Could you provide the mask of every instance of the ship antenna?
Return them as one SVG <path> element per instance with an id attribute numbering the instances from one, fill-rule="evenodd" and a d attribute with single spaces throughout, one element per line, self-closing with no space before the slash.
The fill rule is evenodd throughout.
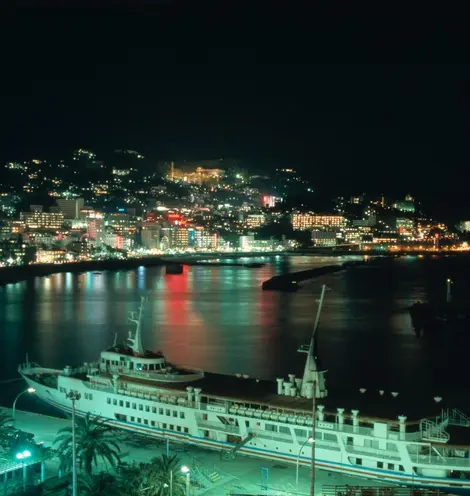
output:
<path id="1" fill-rule="evenodd" d="M 117 331 L 114 336 L 114 340 L 113 347 L 116 347 L 117 345 L 117 341 L 118 335 Z"/>
<path id="2" fill-rule="evenodd" d="M 316 332 L 318 327 L 324 299 L 324 296 L 327 289 L 326 285 L 322 285 L 320 298 L 318 301 L 318 306 L 312 334 L 309 346 L 302 346 L 298 351 L 307 353 L 307 357 L 302 380 L 301 392 L 301 396 L 305 397 L 309 397 L 309 388 L 313 382 L 316 388 L 316 390 L 312 393 L 317 397 L 323 397 L 327 395 L 326 386 L 324 376 L 325 371 L 318 370 L 317 365 L 317 360 L 315 354 Z"/>
<path id="3" fill-rule="evenodd" d="M 136 324 L 136 329 L 133 338 L 132 333 L 130 330 L 128 339 L 131 348 L 135 353 L 140 354 L 144 354 L 143 344 L 142 346 L 141 327 L 143 313 L 146 301 L 146 297 L 141 297 L 141 303 L 139 307 L 139 312 L 129 312 L 129 321 Z"/>

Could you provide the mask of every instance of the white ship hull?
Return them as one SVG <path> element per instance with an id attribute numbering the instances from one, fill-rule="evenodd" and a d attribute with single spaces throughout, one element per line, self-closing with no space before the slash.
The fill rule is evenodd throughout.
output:
<path id="1" fill-rule="evenodd" d="M 22 369 L 21 373 L 28 385 L 35 388 L 37 396 L 54 407 L 66 412 L 71 412 L 71 402 L 64 396 L 71 390 L 81 394 L 81 399 L 76 402 L 76 413 L 83 416 L 88 413 L 108 419 L 109 423 L 117 428 L 144 435 L 226 452 L 238 446 L 233 437 L 244 440 L 254 436 L 244 444 L 239 442 L 237 453 L 254 457 L 310 466 L 311 449 L 306 438 L 298 435 L 299 431 L 307 432 L 308 425 L 303 426 L 259 418 L 254 418 L 252 414 L 240 415 L 230 413 L 230 409 L 208 404 L 188 406 L 150 399 L 122 394 L 111 389 L 105 390 L 97 389 L 87 381 L 61 375 L 62 371 L 53 371 L 58 380 L 57 387 L 50 387 L 33 379 L 39 371 L 53 372 L 48 369 Z M 470 473 L 470 459 L 465 457 L 440 463 L 438 457 L 430 455 L 428 463 L 423 456 L 417 454 L 415 461 L 407 448 L 410 444 L 419 445 L 419 440 L 413 443 L 394 439 L 395 450 L 391 451 L 383 445 L 378 449 L 367 446 L 366 439 L 373 437 L 362 432 L 343 431 L 329 422 L 318 422 L 316 432 L 315 464 L 318 469 L 395 484 L 433 488 L 454 492 L 470 491 L 470 480 L 465 478 L 454 478 L 450 476 L 452 471 Z M 430 443 L 420 443 L 425 447 Z"/>

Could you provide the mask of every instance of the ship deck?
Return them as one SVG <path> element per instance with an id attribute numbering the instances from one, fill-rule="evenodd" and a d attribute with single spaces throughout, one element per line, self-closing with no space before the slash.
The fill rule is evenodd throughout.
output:
<path id="1" fill-rule="evenodd" d="M 275 382 L 211 373 L 206 373 L 203 379 L 189 383 L 183 383 L 177 384 L 151 381 L 133 377 L 121 376 L 121 381 L 166 389 L 173 391 L 186 391 L 186 387 L 190 386 L 203 389 L 201 395 L 213 399 L 230 400 L 236 402 L 272 407 L 305 414 L 310 413 L 312 408 L 312 400 L 300 397 L 294 397 L 276 394 L 277 386 Z M 424 418 L 438 416 L 446 406 L 441 403 L 437 403 L 431 398 L 424 398 L 420 400 L 414 395 L 405 395 L 399 394 L 395 399 L 390 392 L 385 392 L 383 396 L 377 391 L 363 393 L 347 391 L 331 390 L 326 398 L 317 399 L 317 404 L 325 405 L 325 412 L 336 413 L 336 408 L 345 408 L 345 417 L 349 417 L 352 409 L 358 409 L 360 418 L 381 421 L 397 422 L 398 415 L 406 415 L 408 424 L 418 422 Z"/>

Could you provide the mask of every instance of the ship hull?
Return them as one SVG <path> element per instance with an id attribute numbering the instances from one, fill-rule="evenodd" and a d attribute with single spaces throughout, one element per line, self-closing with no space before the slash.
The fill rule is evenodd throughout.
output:
<path id="1" fill-rule="evenodd" d="M 326 449 L 319 449 L 317 444 L 315 465 L 318 469 L 350 476 L 358 477 L 387 483 L 440 490 L 456 493 L 470 493 L 470 479 L 456 479 L 445 477 L 428 477 L 366 467 L 358 467 L 349 462 L 343 454 Z M 76 415 L 83 416 L 87 415 L 104 417 L 113 427 L 136 434 L 195 446 L 225 452 L 237 446 L 232 442 L 226 442 L 199 436 L 202 430 L 193 428 L 185 432 L 175 432 L 171 430 L 143 425 L 136 422 L 118 420 L 116 410 L 110 405 L 104 405 L 104 396 L 98 406 L 88 409 L 84 408 L 83 400 L 77 404 Z M 281 446 L 284 444 L 266 440 L 266 445 L 262 447 L 255 447 L 246 445 L 238 448 L 237 453 L 248 456 L 294 464 L 299 464 L 306 467 L 310 466 L 311 461 L 309 456 L 298 456 L 301 450 L 296 444 L 288 452 Z M 22 374 L 29 386 L 36 388 L 36 395 L 45 402 L 63 412 L 71 413 L 71 403 L 58 388 L 52 388 L 34 380 L 27 375 Z M 87 391 L 92 391 L 92 395 L 107 394 L 96 390 L 91 390 L 81 381 L 73 380 L 76 384 L 75 390 L 83 394 Z M 187 417 L 187 425 L 191 425 L 191 420 Z M 69 381 L 69 377 L 64 380 Z"/>

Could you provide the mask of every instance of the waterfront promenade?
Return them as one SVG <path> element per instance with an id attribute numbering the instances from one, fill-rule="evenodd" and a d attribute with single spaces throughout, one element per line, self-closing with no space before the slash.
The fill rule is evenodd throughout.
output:
<path id="1" fill-rule="evenodd" d="M 233 460 L 221 460 L 219 452 L 175 443 L 170 443 L 169 448 L 169 455 L 177 454 L 182 464 L 191 468 L 192 477 L 199 482 L 199 488 L 193 485 L 194 495 L 221 496 L 230 494 L 309 495 L 310 481 L 310 470 L 306 467 L 300 467 L 298 488 L 296 485 L 296 469 L 295 465 L 267 461 L 239 455 Z M 51 446 L 58 430 L 70 424 L 70 420 L 21 411 L 16 411 L 16 428 L 35 434 L 35 442 L 44 442 L 45 446 Z M 145 438 L 120 431 L 117 431 L 123 462 L 148 462 L 153 458 L 166 452 L 166 442 Z M 379 485 L 366 480 L 333 474 L 322 471 L 316 471 L 316 494 L 321 495 L 323 486 L 339 485 L 364 486 Z M 46 478 L 56 476 L 58 471 L 58 460 L 52 459 L 46 463 Z M 0 409 L 10 413 L 10 409 Z"/>

